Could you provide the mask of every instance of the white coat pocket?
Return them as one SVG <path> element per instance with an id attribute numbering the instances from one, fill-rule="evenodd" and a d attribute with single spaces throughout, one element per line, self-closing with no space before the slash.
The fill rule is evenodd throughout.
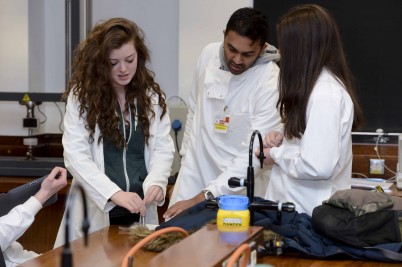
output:
<path id="1" fill-rule="evenodd" d="M 250 113 L 238 113 L 240 114 L 230 113 L 230 121 L 227 133 L 216 133 L 216 138 L 220 141 L 221 145 L 225 146 L 228 151 L 237 156 L 239 152 L 243 150 L 249 146 L 249 136 L 251 125 Z"/>

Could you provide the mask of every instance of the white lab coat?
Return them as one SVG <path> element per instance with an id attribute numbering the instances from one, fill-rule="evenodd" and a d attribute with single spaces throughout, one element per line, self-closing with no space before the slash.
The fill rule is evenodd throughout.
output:
<path id="1" fill-rule="evenodd" d="M 7 267 L 17 266 L 39 255 L 32 251 L 24 250 L 20 243 L 16 242 L 17 239 L 23 235 L 23 234 L 33 222 L 36 214 L 39 212 L 42 206 L 38 200 L 34 197 L 30 197 L 26 202 L 13 208 L 7 215 L 0 217 L 0 243 L 5 261 Z"/>
<path id="2" fill-rule="evenodd" d="M 245 194 L 246 190 L 242 188 L 229 188 L 227 180 L 231 177 L 246 179 L 249 162 L 249 147 L 251 135 L 254 130 L 259 130 L 263 137 L 269 131 L 279 127 L 280 117 L 276 108 L 276 103 L 278 99 L 278 92 L 277 88 L 279 69 L 276 63 L 272 61 L 256 65 L 239 75 L 234 75 L 227 71 L 220 69 L 221 63 L 219 56 L 220 42 L 207 45 L 199 58 L 189 102 L 189 108 L 181 151 L 183 157 L 180 170 L 169 205 L 171 206 L 178 201 L 189 199 L 200 193 L 204 189 L 208 189 L 216 196 L 231 194 Z M 222 117 L 226 105 L 230 119 L 228 133 L 219 133 L 214 131 L 214 122 L 217 117 Z M 254 170 L 256 176 L 261 170 L 253 149 L 252 154 Z M 263 196 L 267 187 L 256 186 L 256 196 L 260 188 Z M 259 143 L 257 137 L 254 141 L 255 148 Z"/>
<path id="3" fill-rule="evenodd" d="M 87 195 L 90 226 L 90 233 L 110 225 L 108 212 L 115 206 L 110 200 L 111 196 L 121 189 L 104 174 L 104 166 L 103 143 L 98 144 L 98 138 L 101 131 L 96 127 L 93 144 L 89 142 L 89 133 L 85 128 L 85 121 L 79 116 L 78 101 L 71 93 L 67 102 L 64 124 L 65 130 L 63 136 L 64 159 L 66 167 L 73 177 L 73 183 L 78 182 L 82 185 Z M 155 95 L 152 99 L 154 107 L 155 115 L 150 124 L 150 131 L 149 144 L 145 146 L 144 152 L 145 162 L 148 174 L 143 184 L 144 195 L 152 185 L 156 185 L 162 187 L 165 196 L 168 179 L 170 174 L 174 153 L 174 145 L 170 135 L 170 120 L 167 113 L 161 120 L 160 117 L 162 110 L 158 104 L 157 96 Z M 71 213 L 69 225 L 72 230 L 70 236 L 70 241 L 82 237 L 81 225 L 83 213 L 81 204 L 76 203 L 82 199 L 77 193 L 76 202 L 73 206 L 74 208 Z M 158 224 L 157 205 L 151 205 L 147 207 L 146 222 L 150 224 Z M 65 213 L 56 239 L 55 248 L 64 244 Z M 164 199 L 158 205 L 163 205 Z"/>
<path id="4" fill-rule="evenodd" d="M 340 82 L 324 69 L 320 75 L 309 99 L 306 114 L 306 129 L 301 139 L 283 140 L 283 144 L 279 147 L 271 149 L 270 154 L 275 163 L 273 167 L 270 181 L 265 198 L 283 202 L 289 201 L 295 203 L 297 212 L 304 212 L 311 215 L 314 208 L 330 197 L 335 191 L 350 188 L 350 183 L 352 164 L 352 146 L 351 131 L 354 115 L 354 108 L 351 98 Z"/>

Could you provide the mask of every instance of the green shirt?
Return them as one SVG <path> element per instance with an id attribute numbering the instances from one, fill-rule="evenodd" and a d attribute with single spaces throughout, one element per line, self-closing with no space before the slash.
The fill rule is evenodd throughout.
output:
<path id="1" fill-rule="evenodd" d="M 124 191 L 135 192 L 142 198 L 144 197 L 142 186 L 143 182 L 147 176 L 147 172 L 144 157 L 145 137 L 142 130 L 142 126 L 139 122 L 135 128 L 135 120 L 133 117 L 131 122 L 132 128 L 130 137 L 130 128 L 128 124 L 125 130 L 126 130 L 126 143 L 128 140 L 127 149 L 119 148 L 114 144 L 109 142 L 108 138 L 104 138 L 103 148 L 104 152 L 105 174 Z M 123 135 L 123 125 L 122 121 L 119 126 L 119 132 Z M 129 187 L 127 191 L 127 179 L 129 182 Z"/>

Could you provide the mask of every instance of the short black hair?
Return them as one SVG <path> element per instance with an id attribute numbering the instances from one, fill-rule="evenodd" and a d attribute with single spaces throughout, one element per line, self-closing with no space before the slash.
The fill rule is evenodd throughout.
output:
<path id="1" fill-rule="evenodd" d="M 254 41 L 259 41 L 262 47 L 268 40 L 269 34 L 269 22 L 267 17 L 261 12 L 255 9 L 249 7 L 245 7 L 237 10 L 233 13 L 227 23 L 225 33 L 225 37 L 229 31 L 233 31 L 244 37 L 246 37 Z"/>

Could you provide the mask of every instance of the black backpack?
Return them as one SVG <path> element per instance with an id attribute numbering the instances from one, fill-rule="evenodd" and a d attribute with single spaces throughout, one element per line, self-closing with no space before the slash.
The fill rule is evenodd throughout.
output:
<path id="1" fill-rule="evenodd" d="M 402 198 L 391 196 L 383 192 L 354 189 L 345 189 L 335 193 L 327 200 L 313 210 L 312 219 L 313 229 L 318 233 L 333 240 L 358 248 L 370 249 L 374 246 L 392 243 L 401 243 L 402 235 L 401 231 L 402 227 Z M 402 262 L 402 254 L 393 255 L 386 256 L 394 259 Z"/>

